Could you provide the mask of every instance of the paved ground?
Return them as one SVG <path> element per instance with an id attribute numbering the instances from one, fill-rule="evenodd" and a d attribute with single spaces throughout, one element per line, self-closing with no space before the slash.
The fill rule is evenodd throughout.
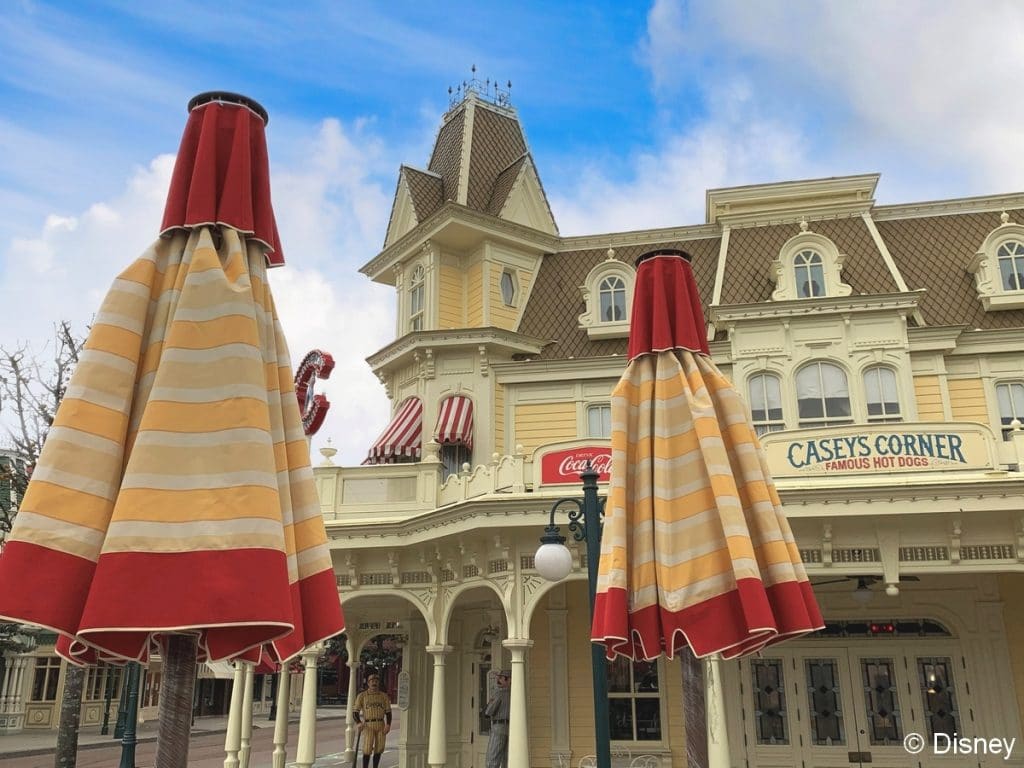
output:
<path id="1" fill-rule="evenodd" d="M 52 768 L 56 732 L 30 733 L 0 735 L 0 763 L 5 768 Z M 223 768 L 226 718 L 199 718 L 193 731 L 189 755 L 189 768 Z M 345 723 L 343 709 L 323 709 L 318 712 L 316 768 L 352 767 L 343 761 Z M 108 736 L 100 736 L 96 727 L 81 729 L 77 766 L 81 768 L 120 765 L 121 745 Z M 249 768 L 271 768 L 273 724 L 263 716 L 255 716 Z M 136 748 L 136 767 L 143 768 L 152 767 L 155 751 L 156 723 L 147 723 L 140 727 L 140 742 Z M 398 710 L 394 709 L 394 727 L 387 740 L 387 747 L 379 768 L 393 768 L 397 767 Z M 298 721 L 293 717 L 290 726 L 287 751 L 287 765 L 294 765 L 298 728 Z M 362 768 L 360 758 L 356 768 Z"/>

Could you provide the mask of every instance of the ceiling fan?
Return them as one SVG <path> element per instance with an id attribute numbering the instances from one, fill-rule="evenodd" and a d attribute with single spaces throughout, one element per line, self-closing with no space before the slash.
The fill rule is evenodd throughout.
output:
<path id="1" fill-rule="evenodd" d="M 812 581 L 812 586 L 819 586 L 837 583 L 845 583 L 856 579 L 857 585 L 853 593 L 853 597 L 857 602 L 864 603 L 870 601 L 873 595 L 871 584 L 882 580 L 882 576 L 872 575 L 845 575 L 841 577 L 822 581 Z M 886 588 L 886 594 L 891 597 L 899 595 L 899 588 L 894 584 L 889 584 Z M 898 581 L 903 582 L 919 581 L 920 577 L 912 575 L 901 575 Z"/>

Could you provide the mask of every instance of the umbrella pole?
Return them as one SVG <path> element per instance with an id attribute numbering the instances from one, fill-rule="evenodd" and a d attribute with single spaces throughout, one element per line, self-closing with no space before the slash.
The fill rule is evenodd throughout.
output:
<path id="1" fill-rule="evenodd" d="M 169 634 L 166 643 L 158 720 L 158 735 L 155 762 L 155 768 L 187 768 L 191 726 L 193 697 L 197 667 L 198 636 L 191 634 Z"/>
<path id="2" fill-rule="evenodd" d="M 688 768 L 708 768 L 708 741 L 704 673 L 704 662 L 694 655 L 689 645 L 685 645 L 680 652 L 682 664 L 683 702 Z"/>

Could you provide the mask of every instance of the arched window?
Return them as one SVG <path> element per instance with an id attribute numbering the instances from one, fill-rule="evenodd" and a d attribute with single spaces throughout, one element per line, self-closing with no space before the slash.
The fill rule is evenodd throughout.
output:
<path id="1" fill-rule="evenodd" d="M 1008 440 L 1011 432 L 1010 425 L 1014 419 L 1024 423 L 1024 381 L 1012 381 L 998 384 L 996 389 L 1003 440 Z"/>
<path id="2" fill-rule="evenodd" d="M 864 381 L 867 405 L 867 418 L 869 422 L 897 422 L 902 420 L 896 377 L 892 369 L 882 366 L 875 366 L 864 370 Z"/>
<path id="3" fill-rule="evenodd" d="M 773 374 L 757 374 L 749 379 L 748 387 L 752 421 L 756 434 L 760 436 L 766 433 L 785 429 L 781 391 L 781 386 L 779 377 Z"/>
<path id="4" fill-rule="evenodd" d="M 600 322 L 617 322 L 626 320 L 626 299 L 625 282 L 619 276 L 611 275 L 602 280 L 599 287 L 600 305 Z"/>
<path id="5" fill-rule="evenodd" d="M 794 258 L 795 281 L 797 288 L 797 294 L 799 298 L 825 296 L 825 283 L 822 256 L 814 250 L 805 250 L 798 253 Z"/>
<path id="6" fill-rule="evenodd" d="M 1000 277 L 1003 289 L 1009 291 L 1024 290 L 1024 244 L 1015 240 L 1004 242 L 998 249 L 997 254 Z"/>
<path id="7" fill-rule="evenodd" d="M 831 363 L 816 362 L 805 366 L 798 371 L 796 378 L 799 423 L 800 427 L 831 426 L 853 423 L 847 376 L 841 368 Z"/>
<path id="8" fill-rule="evenodd" d="M 424 303 L 424 283 L 425 271 L 422 265 L 417 265 L 412 273 L 409 290 L 410 299 L 409 328 L 410 331 L 418 331 L 423 329 Z"/>

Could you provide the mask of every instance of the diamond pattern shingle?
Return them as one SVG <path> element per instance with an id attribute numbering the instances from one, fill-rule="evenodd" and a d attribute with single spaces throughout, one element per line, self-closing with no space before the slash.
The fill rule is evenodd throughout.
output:
<path id="1" fill-rule="evenodd" d="M 590 341 L 585 329 L 578 328 L 578 318 L 586 309 L 580 288 L 592 268 L 607 258 L 607 248 L 551 253 L 545 256 L 519 328 L 522 334 L 553 341 L 541 352 L 540 359 L 585 358 L 627 353 L 627 338 Z M 704 305 L 705 314 L 712 295 L 720 239 L 714 238 L 616 247 L 616 258 L 631 265 L 638 256 L 651 250 L 677 247 L 690 253 L 697 283 Z"/>
<path id="2" fill-rule="evenodd" d="M 472 145 L 470 150 L 467 206 L 478 211 L 486 211 L 497 179 L 513 163 L 525 154 L 526 146 L 520 123 L 516 118 L 500 114 L 482 105 L 477 105 L 474 111 L 472 130 Z"/>
<path id="3" fill-rule="evenodd" d="M 458 186 L 460 173 L 465 115 L 465 109 L 461 108 L 440 129 L 428 166 L 429 170 L 440 175 L 443 182 L 443 201 L 450 200 L 458 200 Z"/>
<path id="4" fill-rule="evenodd" d="M 1001 329 L 1024 327 L 1024 310 L 985 311 L 977 296 L 975 279 L 967 270 L 968 264 L 985 239 L 1000 223 L 1000 213 L 995 211 L 883 221 L 877 221 L 876 225 L 910 289 L 927 289 L 919 305 L 927 325 L 965 325 L 970 328 Z M 1024 210 L 1010 210 L 1011 221 L 1024 223 Z"/>
<path id="5" fill-rule="evenodd" d="M 768 301 L 775 287 L 771 279 L 771 264 L 778 256 L 785 243 L 800 232 L 799 225 L 793 224 L 753 227 L 733 230 L 730 235 L 723 285 L 722 304 L 737 304 Z M 831 239 L 845 258 L 841 279 L 852 287 L 854 294 L 874 294 L 895 292 L 899 289 L 863 220 L 858 218 L 809 221 L 809 230 Z"/>
<path id="6" fill-rule="evenodd" d="M 491 197 L 486 208 L 486 212 L 495 216 L 499 215 L 512 189 L 513 185 L 528 157 L 524 156 L 515 161 L 498 175 L 493 186 Z"/>
<path id="7" fill-rule="evenodd" d="M 437 176 L 409 167 L 403 167 L 418 222 L 422 222 L 437 210 L 444 202 L 443 180 Z"/>

